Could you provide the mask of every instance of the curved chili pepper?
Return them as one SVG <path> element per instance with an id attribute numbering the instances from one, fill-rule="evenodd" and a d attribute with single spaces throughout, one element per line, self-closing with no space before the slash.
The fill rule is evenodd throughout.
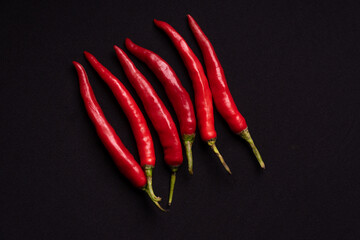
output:
<path id="1" fill-rule="evenodd" d="M 105 117 L 102 110 L 95 97 L 87 76 L 86 72 L 82 65 L 74 61 L 72 61 L 77 71 L 79 80 L 80 92 L 84 102 L 86 110 L 97 131 L 99 137 L 109 152 L 118 168 L 125 177 L 131 181 L 134 186 L 146 191 L 151 199 L 159 208 L 163 210 L 158 202 L 159 200 L 152 192 L 151 185 L 147 180 L 147 178 L 140 166 L 135 160 L 133 156 L 124 145 L 114 130 Z"/>
<path id="2" fill-rule="evenodd" d="M 176 74 L 169 64 L 157 54 L 138 45 L 137 45 L 127 38 L 125 41 L 126 48 L 134 55 L 148 66 L 156 76 L 162 84 L 171 103 L 176 113 L 179 122 L 182 138 L 185 148 L 188 161 L 188 170 L 190 174 L 193 174 L 193 161 L 191 148 L 195 138 L 196 124 L 196 120 L 193 105 L 189 95 L 185 88 L 182 85 Z"/>
<path id="3" fill-rule="evenodd" d="M 164 160 L 170 167 L 172 171 L 170 184 L 169 205 L 171 205 L 176 176 L 176 172 L 183 161 L 181 144 L 175 124 L 170 114 L 161 100 L 151 85 L 136 67 L 123 50 L 116 46 L 114 46 L 115 52 L 126 75 L 140 98 L 149 117 L 154 127 L 157 132 L 164 151 Z"/>
<path id="4" fill-rule="evenodd" d="M 120 171 L 124 175 L 132 182 L 135 187 L 141 188 L 145 187 L 146 183 L 146 178 L 144 173 L 139 165 L 135 160 L 133 156 L 123 144 L 118 136 L 112 127 L 106 119 L 95 97 L 92 89 L 89 83 L 85 70 L 82 65 L 76 62 L 73 62 L 78 74 L 81 95 L 83 99 L 85 106 L 87 112 L 96 129 L 98 135 L 101 140 L 109 152 Z"/>
<path id="5" fill-rule="evenodd" d="M 176 30 L 171 26 L 168 23 L 154 19 L 155 25 L 165 32 L 171 40 L 179 53 L 188 71 L 190 77 L 192 81 L 195 94 L 195 104 L 197 115 L 200 134 L 201 138 L 208 143 L 208 144 L 213 150 L 219 158 L 225 169 L 231 174 L 231 172 L 217 148 L 215 144 L 217 135 L 215 130 L 214 123 L 212 96 L 204 70 L 200 62 L 196 56 L 190 48 L 186 42 Z"/>
<path id="6" fill-rule="evenodd" d="M 121 82 L 92 55 L 88 52 L 84 51 L 85 56 L 95 70 L 111 89 L 120 106 L 128 119 L 136 141 L 140 159 L 140 163 L 144 170 L 146 175 L 148 184 L 147 185 L 148 189 L 147 189 L 152 198 L 158 201 L 162 200 L 154 194 L 152 184 L 152 172 L 155 165 L 155 155 L 153 143 L 152 138 L 145 119 L 139 108 L 129 92 Z"/>
<path id="7" fill-rule="evenodd" d="M 207 74 L 215 104 L 217 109 L 226 121 L 230 127 L 232 131 L 239 135 L 248 142 L 252 149 L 262 169 L 266 167 L 262 160 L 261 156 L 254 143 L 248 130 L 247 124 L 244 118 L 238 110 L 230 92 L 227 83 L 223 69 L 212 45 L 204 33 L 194 19 L 189 15 L 187 15 L 190 28 L 193 33 L 200 48 L 201 49 L 207 71 Z"/>
<path id="8" fill-rule="evenodd" d="M 122 83 L 91 54 L 85 51 L 84 54 L 86 58 L 95 70 L 105 82 L 109 86 L 123 111 L 128 119 L 136 141 L 140 159 L 141 165 L 143 167 L 154 168 L 156 160 L 152 137 L 149 129 L 145 119 L 141 111 L 135 101 L 131 95 Z"/>

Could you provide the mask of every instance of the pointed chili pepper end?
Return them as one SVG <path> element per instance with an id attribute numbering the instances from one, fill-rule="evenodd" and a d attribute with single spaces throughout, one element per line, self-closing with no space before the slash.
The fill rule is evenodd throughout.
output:
<path id="1" fill-rule="evenodd" d="M 170 188 L 169 195 L 168 206 L 170 207 L 172 203 L 173 197 L 174 189 L 176 178 L 176 173 L 178 169 L 178 167 L 174 167 L 170 170 L 172 170 L 172 172 L 170 180 Z"/>
<path id="2" fill-rule="evenodd" d="M 232 174 L 231 170 L 230 169 L 223 158 L 216 146 L 215 144 L 216 140 L 215 138 L 213 139 L 212 139 L 208 141 L 207 142 L 210 147 L 211 147 L 214 152 L 218 157 L 220 161 L 224 167 L 226 171 L 230 174 Z"/>
<path id="3" fill-rule="evenodd" d="M 182 137 L 186 152 L 186 154 L 188 161 L 188 170 L 190 175 L 193 175 L 193 164 L 192 147 L 195 138 L 195 134 L 184 134 Z"/>
<path id="4" fill-rule="evenodd" d="M 126 37 L 124 42 L 127 49 L 131 48 L 134 44 L 131 40 L 132 39 L 127 38 Z"/>
<path id="5" fill-rule="evenodd" d="M 121 52 L 122 51 L 121 48 L 116 45 L 113 46 L 113 47 L 115 51 L 120 51 Z"/>
<path id="6" fill-rule="evenodd" d="M 190 14 L 185 15 L 187 16 L 187 19 L 189 23 L 189 25 L 191 21 L 195 21 L 194 20 Z"/>
<path id="7" fill-rule="evenodd" d="M 253 152 L 255 156 L 256 157 L 259 164 L 262 169 L 265 169 L 265 165 L 259 152 L 255 145 L 253 140 L 249 132 L 248 127 L 238 134 L 239 135 L 245 140 L 246 140 L 252 149 Z"/>
<path id="8" fill-rule="evenodd" d="M 88 51 L 83 51 L 83 55 L 84 54 L 86 58 L 88 58 L 92 56 Z"/>

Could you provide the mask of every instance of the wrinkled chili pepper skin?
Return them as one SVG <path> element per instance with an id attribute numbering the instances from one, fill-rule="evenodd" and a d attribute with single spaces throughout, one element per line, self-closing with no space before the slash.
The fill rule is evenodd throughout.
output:
<path id="1" fill-rule="evenodd" d="M 135 187 L 141 188 L 145 187 L 147 182 L 146 177 L 143 171 L 140 166 L 135 160 L 133 156 L 127 149 L 123 144 L 118 136 L 112 127 L 106 119 L 95 97 L 92 89 L 88 80 L 87 74 L 81 64 L 74 62 L 73 63 L 78 74 L 80 88 L 80 92 L 85 105 L 86 110 L 96 129 L 98 135 L 104 145 L 109 152 L 120 171 L 126 178 L 130 180 Z"/>
<path id="2" fill-rule="evenodd" d="M 140 159 L 141 167 L 150 166 L 155 167 L 155 154 L 152 137 L 149 129 L 145 119 L 141 111 L 135 101 L 131 95 L 122 83 L 91 54 L 85 51 L 84 54 L 86 58 L 90 63 L 95 70 L 111 89 L 114 95 L 129 121 L 132 130 L 136 141 Z"/>
<path id="3" fill-rule="evenodd" d="M 199 60 L 179 33 L 171 26 L 168 23 L 154 19 L 154 22 L 157 27 L 164 31 L 171 40 L 179 53 L 188 71 L 190 77 L 192 81 L 195 94 L 195 106 L 197 115 L 199 131 L 201 136 L 202 140 L 207 141 L 215 139 L 217 135 L 215 130 L 214 123 L 213 107 L 212 98 L 211 92 L 209 86 L 204 70 Z"/>
<path id="4" fill-rule="evenodd" d="M 243 116 L 240 114 L 229 90 L 223 69 L 212 45 L 208 39 L 194 19 L 189 15 L 187 15 L 190 28 L 193 33 L 200 48 L 203 56 L 207 72 L 208 79 L 216 108 L 229 125 L 232 131 L 238 134 L 247 128 L 247 124 Z"/>
<path id="5" fill-rule="evenodd" d="M 179 123 L 181 135 L 190 135 L 195 134 L 196 128 L 196 120 L 193 105 L 189 95 L 185 88 L 182 85 L 179 79 L 174 71 L 168 63 L 157 54 L 134 43 L 128 38 L 125 41 L 125 45 L 128 50 L 135 56 L 143 62 L 149 67 L 159 80 L 163 86 L 169 99 L 173 106 L 177 116 Z"/>
<path id="6" fill-rule="evenodd" d="M 164 159 L 167 164 L 172 167 L 176 167 L 182 164 L 183 159 L 182 152 L 182 148 L 176 126 L 170 114 L 161 100 L 158 96 L 153 88 L 147 80 L 130 59 L 123 50 L 116 46 L 114 46 L 115 52 L 126 75 L 140 98 L 149 117 L 154 127 L 157 132 L 164 151 Z"/>

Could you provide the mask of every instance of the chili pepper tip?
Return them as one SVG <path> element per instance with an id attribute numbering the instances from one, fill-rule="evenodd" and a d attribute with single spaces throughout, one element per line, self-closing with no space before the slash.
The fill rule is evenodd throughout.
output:
<path id="1" fill-rule="evenodd" d="M 134 47 L 135 44 L 130 40 L 132 39 L 126 38 L 125 41 L 125 45 L 127 49 Z"/>
<path id="2" fill-rule="evenodd" d="M 90 53 L 86 51 L 85 51 L 82 53 L 86 56 L 84 57 L 89 60 L 90 59 L 94 59 L 95 57 Z"/>
<path id="3" fill-rule="evenodd" d="M 162 22 L 156 19 L 155 19 L 153 20 L 154 24 L 158 26 L 158 24 L 160 24 Z"/>

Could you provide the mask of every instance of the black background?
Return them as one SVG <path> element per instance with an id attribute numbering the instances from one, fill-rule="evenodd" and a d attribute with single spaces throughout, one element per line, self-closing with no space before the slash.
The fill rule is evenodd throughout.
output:
<path id="1" fill-rule="evenodd" d="M 0 239 L 271 239 L 360 239 L 359 222 L 359 140 L 360 22 L 358 1 L 190 1 L 116 1 L 103 2 L 71 1 L 13 1 L 1 6 L 0 25 L 1 29 L 0 146 Z M 71 61 L 76 60 L 83 64 L 88 73 L 90 82 L 106 116 L 128 149 L 138 158 L 135 142 L 128 122 L 109 89 L 85 60 L 82 53 L 85 49 L 92 53 L 125 84 L 143 110 L 139 100 L 122 71 L 112 47 L 115 43 L 123 48 L 125 37 L 156 52 L 171 64 L 193 99 L 192 85 L 181 59 L 169 40 L 152 22 L 153 18 L 166 21 L 179 31 L 202 61 L 201 54 L 187 24 L 186 17 L 187 12 L 194 17 L 212 42 L 225 71 L 229 86 L 240 110 L 246 118 L 251 132 L 267 166 L 264 172 L 260 171 L 252 154 L 245 142 L 233 134 L 215 110 L 215 120 L 218 137 L 218 146 L 234 175 L 228 175 L 205 143 L 198 136 L 193 148 L 195 173 L 192 177 L 187 174 L 186 164 L 179 170 L 172 209 L 167 213 L 160 212 L 142 191 L 136 189 L 120 174 L 99 139 L 87 115 L 80 96 L 77 76 Z M 158 162 L 154 174 L 155 192 L 167 200 L 169 172 L 162 159 L 162 149 L 153 127 L 149 124 L 153 137 Z M 144 65 L 131 56 L 135 63 L 153 85 L 175 119 L 175 114 L 159 82 Z"/>

